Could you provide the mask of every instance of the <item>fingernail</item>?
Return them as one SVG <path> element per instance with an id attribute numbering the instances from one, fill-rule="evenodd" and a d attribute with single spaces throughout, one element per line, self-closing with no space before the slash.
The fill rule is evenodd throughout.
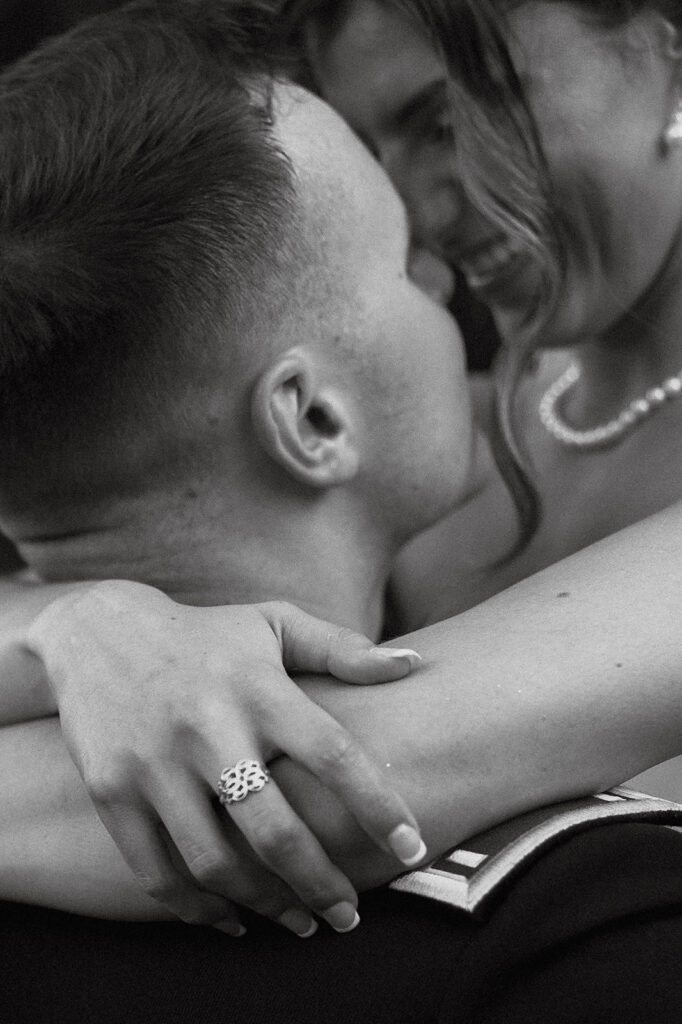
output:
<path id="1" fill-rule="evenodd" d="M 216 929 L 232 937 L 241 937 L 246 934 L 246 929 L 243 925 L 230 922 L 217 922 L 212 926 Z"/>
<path id="2" fill-rule="evenodd" d="M 406 866 L 413 866 L 422 860 L 426 854 L 427 849 L 417 830 L 408 824 L 401 824 L 395 828 L 388 838 L 389 845 L 396 856 Z"/>
<path id="3" fill-rule="evenodd" d="M 355 908 L 351 903 L 345 902 L 341 902 L 334 905 L 321 913 L 321 915 L 333 929 L 339 933 L 351 932 L 360 922 L 359 916 Z"/>
<path id="4" fill-rule="evenodd" d="M 281 914 L 277 919 L 279 923 L 301 938 L 307 938 L 313 935 L 318 929 L 318 925 L 311 915 L 307 914 L 303 911 L 295 909 L 290 909 Z"/>
<path id="5" fill-rule="evenodd" d="M 404 659 L 408 661 L 411 667 L 416 667 L 422 660 L 421 656 L 415 651 L 411 649 L 406 649 L 374 647 L 371 652 L 387 660 Z"/>

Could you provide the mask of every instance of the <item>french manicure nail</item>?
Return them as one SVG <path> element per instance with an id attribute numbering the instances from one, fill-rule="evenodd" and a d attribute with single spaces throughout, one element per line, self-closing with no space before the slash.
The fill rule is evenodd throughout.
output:
<path id="1" fill-rule="evenodd" d="M 359 916 L 355 908 L 351 903 L 345 902 L 339 902 L 321 913 L 321 915 L 333 929 L 339 933 L 346 933 L 351 931 L 359 924 L 360 920 Z"/>
<path id="2" fill-rule="evenodd" d="M 417 830 L 408 824 L 401 824 L 394 829 L 388 837 L 388 843 L 395 855 L 404 865 L 409 867 L 413 866 L 422 860 L 426 854 L 427 849 Z"/>
<path id="3" fill-rule="evenodd" d="M 376 647 L 371 649 L 373 653 L 387 660 L 406 659 L 413 668 L 422 661 L 421 656 L 415 651 L 411 649 L 405 649 Z"/>
<path id="4" fill-rule="evenodd" d="M 307 938 L 311 936 L 316 932 L 318 927 L 317 923 L 311 916 L 303 911 L 296 909 L 290 909 L 281 914 L 277 919 L 279 923 L 301 938 Z"/>
<path id="5" fill-rule="evenodd" d="M 243 925 L 230 922 L 217 922 L 212 926 L 216 929 L 232 937 L 241 937 L 246 934 L 246 929 Z"/>

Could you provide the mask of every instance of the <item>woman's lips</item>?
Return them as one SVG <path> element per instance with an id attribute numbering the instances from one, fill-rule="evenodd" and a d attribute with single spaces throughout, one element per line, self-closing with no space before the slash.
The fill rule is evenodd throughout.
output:
<path id="1" fill-rule="evenodd" d="M 469 287 L 479 300 L 493 309 L 525 308 L 531 296 L 536 294 L 538 285 L 536 267 L 523 243 L 518 240 L 499 237 L 464 249 L 461 245 L 452 247 L 450 256 L 451 262 L 459 267 Z"/>
<path id="2" fill-rule="evenodd" d="M 523 246 L 519 242 L 503 239 L 460 253 L 457 261 L 470 287 L 477 290 L 483 289 L 495 284 L 498 279 L 507 277 L 511 269 L 520 262 L 524 254 Z"/>

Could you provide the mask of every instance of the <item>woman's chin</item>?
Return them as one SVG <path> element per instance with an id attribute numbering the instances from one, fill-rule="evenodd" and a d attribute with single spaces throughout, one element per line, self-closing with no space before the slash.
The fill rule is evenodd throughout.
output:
<path id="1" fill-rule="evenodd" d="M 595 312 L 589 309 L 585 301 L 585 289 L 574 288 L 565 290 L 551 312 L 542 309 L 537 299 L 537 291 L 532 295 L 517 294 L 516 301 L 497 302 L 489 306 L 497 328 L 507 348 L 536 348 L 559 349 L 573 348 L 594 337 L 594 325 L 597 319 Z"/>

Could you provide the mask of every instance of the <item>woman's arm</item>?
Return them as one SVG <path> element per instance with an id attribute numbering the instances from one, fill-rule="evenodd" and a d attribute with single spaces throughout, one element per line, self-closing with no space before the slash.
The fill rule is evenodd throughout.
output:
<path id="1" fill-rule="evenodd" d="M 422 668 L 408 679 L 378 687 L 351 687 L 318 677 L 301 680 L 307 692 L 361 740 L 417 813 L 432 854 L 503 818 L 531 807 L 607 787 L 680 750 L 682 711 L 682 627 L 679 610 L 682 593 L 681 513 L 676 507 L 536 575 L 468 613 L 409 637 L 426 656 Z M 160 913 L 149 899 L 137 891 L 125 865 L 91 807 L 85 790 L 63 747 L 56 721 L 4 729 L 0 734 L 1 818 L 0 897 L 29 900 L 105 916 L 146 916 Z M 395 861 L 375 849 L 336 799 L 300 766 L 280 758 L 272 767 L 281 787 L 359 889 L 374 886 L 397 874 Z"/>
<path id="2" fill-rule="evenodd" d="M 0 898 L 44 905 L 73 912 L 120 919 L 160 919 L 172 916 L 142 891 L 95 812 L 81 779 L 64 746 L 57 718 L 0 728 L 0 773 L 4 781 L 0 791 Z"/>
<path id="3" fill-rule="evenodd" d="M 339 724 L 306 696 L 286 674 L 281 663 L 335 673 L 351 681 L 369 682 L 401 677 L 412 668 L 414 651 L 378 651 L 366 638 L 279 603 L 199 609 L 176 603 L 155 589 L 136 583 L 112 581 L 87 585 L 60 598 L 41 612 L 25 633 L 24 645 L 32 672 L 38 651 L 57 697 L 63 739 L 97 809 L 142 888 L 183 920 L 237 924 L 231 901 L 247 906 L 301 933 L 312 925 L 308 907 L 342 932 L 352 926 L 357 898 L 351 884 L 272 783 L 256 802 L 229 803 L 219 821 L 212 803 L 221 770 L 243 758 L 267 762 L 284 751 L 305 766 L 341 798 L 368 834 L 399 863 L 414 863 L 424 850 L 410 810 L 357 743 Z M 16 689 L 18 610 L 16 605 L 3 678 L 10 693 Z M 241 846 L 228 843 L 223 825 L 227 819 L 238 823 Z M 34 606 L 41 593 L 27 584 Z M 32 713 L 42 701 L 30 699 Z"/>
<path id="4" fill-rule="evenodd" d="M 465 614 L 408 637 L 426 656 L 421 670 L 408 679 L 378 687 L 351 688 L 325 679 L 301 680 L 306 691 L 361 741 L 417 813 L 432 854 L 479 830 L 527 808 L 607 787 L 679 752 L 682 717 L 682 629 L 679 612 L 682 589 L 682 546 L 677 542 L 682 524 L 682 506 L 676 506 L 556 565 Z M 373 848 L 333 796 L 320 797 L 319 785 L 299 766 L 283 760 L 274 765 L 277 778 L 295 809 L 300 810 L 335 858 L 361 888 L 376 884 L 397 873 L 395 861 Z"/>
<path id="5" fill-rule="evenodd" d="M 531 577 L 465 613 L 400 639 L 417 647 L 424 659 L 418 673 L 391 686 L 353 690 L 316 681 L 305 682 L 306 690 L 354 734 L 386 769 L 417 815 L 427 844 L 433 853 L 525 809 L 617 785 L 650 765 L 682 753 L 682 502 Z"/>

